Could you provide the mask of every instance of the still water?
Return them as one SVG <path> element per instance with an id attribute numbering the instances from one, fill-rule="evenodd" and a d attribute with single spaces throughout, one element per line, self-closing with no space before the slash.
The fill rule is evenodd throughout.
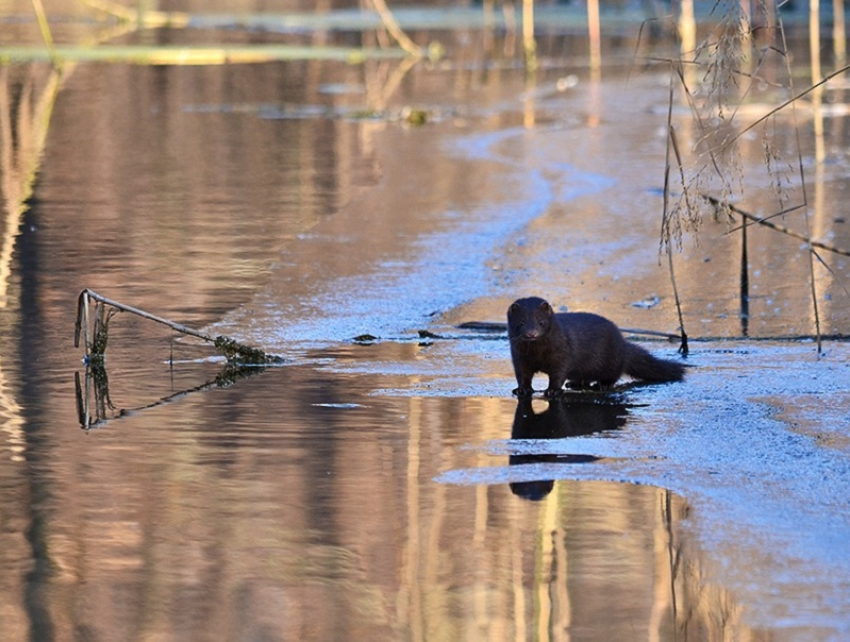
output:
<path id="1" fill-rule="evenodd" d="M 563 264 L 547 293 L 582 284 L 572 297 L 609 313 L 618 297 L 597 296 L 612 271 L 633 277 L 625 300 L 649 295 L 655 247 L 639 245 L 656 220 L 625 225 L 604 262 L 590 258 L 587 243 L 600 213 L 587 204 L 616 183 L 627 195 L 606 192 L 606 206 L 616 213 L 657 201 L 655 178 L 633 170 L 616 179 L 624 141 L 642 164 L 658 160 L 657 118 L 641 110 L 655 126 L 635 127 L 616 110 L 623 84 L 592 83 L 561 49 L 531 88 L 516 64 L 490 70 L 473 59 L 452 67 L 421 65 L 394 81 L 395 62 L 360 65 L 306 62 L 200 68 L 85 64 L 66 69 L 61 82 L 38 64 L 2 67 L 4 138 L 4 287 L 0 317 L 0 539 L 0 638 L 21 640 L 818 640 L 848 629 L 840 614 L 850 589 L 827 573 L 828 557 L 813 555 L 807 581 L 783 583 L 768 600 L 772 578 L 797 569 L 783 564 L 781 538 L 750 566 L 724 546 L 750 550 L 748 517 L 719 528 L 731 504 L 748 511 L 753 498 L 712 496 L 711 479 L 724 489 L 751 474 L 728 452 L 729 478 L 699 461 L 691 482 L 650 440 L 692 438 L 688 408 L 726 423 L 737 396 L 724 388 L 737 347 L 706 348 L 698 402 L 674 387 L 526 406 L 514 402 L 506 342 L 498 336 L 457 332 L 456 321 L 500 318 L 506 301 L 545 260 Z M 184 324 L 229 334 L 284 356 L 285 363 L 231 383 L 218 378 L 224 365 L 205 347 L 126 313 L 111 319 L 105 382 L 89 380 L 73 340 L 76 296 L 85 287 Z M 703 320 L 712 333 L 737 334 L 729 300 L 704 294 L 720 307 Z M 846 467 L 800 445 L 813 476 L 828 465 L 838 487 L 848 479 Z M 807 348 L 743 356 L 751 364 L 808 358 Z M 839 533 L 847 521 L 846 504 L 829 495 L 827 511 Z M 432 120 L 423 128 L 403 122 L 406 105 L 423 106 Z M 775 420 L 766 386 L 753 427 Z M 651 74 L 631 83 L 641 97 L 664 85 Z M 561 210 L 573 201 L 590 213 L 578 227 Z M 670 489 L 703 488 L 701 508 Z M 772 315 L 755 316 L 754 327 L 771 332 L 781 324 Z M 636 326 L 666 321 L 620 310 Z M 736 273 L 717 260 L 714 286 Z M 559 88 L 562 79 L 583 89 L 574 101 Z M 846 367 L 831 363 L 834 378 L 847 377 Z M 417 335 L 430 327 L 450 341 Z M 24 188 L 32 171 L 38 174 L 31 196 Z M 706 258 L 695 251 L 684 260 L 698 264 Z M 730 538 L 706 536 L 729 526 Z M 381 341 L 351 342 L 367 332 Z M 379 106 L 380 116 L 354 113 Z"/>

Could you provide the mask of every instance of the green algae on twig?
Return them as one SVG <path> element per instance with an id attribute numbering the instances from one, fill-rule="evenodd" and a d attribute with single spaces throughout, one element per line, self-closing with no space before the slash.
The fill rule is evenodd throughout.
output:
<path id="1" fill-rule="evenodd" d="M 283 361 L 280 356 L 270 355 L 259 349 L 243 345 L 228 336 L 212 336 L 142 310 L 107 298 L 89 289 L 83 289 L 78 298 L 75 331 L 75 347 L 79 347 L 81 342 L 81 334 L 86 352 L 86 363 L 102 365 L 108 340 L 108 326 L 110 318 L 119 312 L 129 312 L 149 320 L 165 325 L 178 332 L 199 338 L 213 345 L 226 359 L 228 363 L 247 366 L 279 364 Z M 94 300 L 94 314 L 90 313 L 90 304 Z"/>
<path id="2" fill-rule="evenodd" d="M 267 355 L 264 351 L 249 346 L 245 346 L 228 336 L 216 336 L 213 342 L 216 349 L 226 358 L 228 362 L 243 364 L 259 364 L 278 363 L 282 361 L 280 357 Z"/>

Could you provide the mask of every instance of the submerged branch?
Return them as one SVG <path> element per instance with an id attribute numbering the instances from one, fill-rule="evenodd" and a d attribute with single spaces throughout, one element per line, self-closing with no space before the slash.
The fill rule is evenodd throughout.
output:
<path id="1" fill-rule="evenodd" d="M 502 333 L 507 332 L 508 328 L 507 323 L 503 322 L 479 321 L 467 321 L 457 325 L 457 329 L 485 332 Z M 640 335 L 661 338 L 670 342 L 683 340 L 683 336 L 679 334 L 650 330 L 620 327 L 622 334 L 635 335 Z"/>

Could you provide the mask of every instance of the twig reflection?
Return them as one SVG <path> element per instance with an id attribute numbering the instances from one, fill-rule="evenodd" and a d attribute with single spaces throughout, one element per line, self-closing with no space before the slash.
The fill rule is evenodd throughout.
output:
<path id="1" fill-rule="evenodd" d="M 86 367 L 84 375 L 75 371 L 75 392 L 78 418 L 81 428 L 86 430 L 102 427 L 108 422 L 176 401 L 194 393 L 198 393 L 215 388 L 229 387 L 241 379 L 258 374 L 268 369 L 264 366 L 250 365 L 242 365 L 227 363 L 213 379 L 206 381 L 202 384 L 163 396 L 150 403 L 130 408 L 118 408 L 110 399 L 108 375 L 104 365 L 91 365 Z"/>

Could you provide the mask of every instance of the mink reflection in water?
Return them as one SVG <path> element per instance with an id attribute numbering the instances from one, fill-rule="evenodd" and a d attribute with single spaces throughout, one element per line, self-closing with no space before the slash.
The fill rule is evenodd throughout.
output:
<path id="1" fill-rule="evenodd" d="M 616 399 L 569 401 L 563 398 L 549 400 L 546 410 L 535 413 L 531 399 L 526 397 L 518 400 L 511 436 L 511 440 L 545 440 L 584 436 L 608 430 L 622 429 L 627 423 L 629 408 L 625 403 Z M 577 464 L 594 462 L 600 458 L 591 455 L 547 454 L 515 454 L 509 456 L 509 465 L 514 466 L 540 463 Z M 516 496 L 535 501 L 545 498 L 552 490 L 554 482 L 551 478 L 530 481 L 510 483 L 510 489 Z"/>

